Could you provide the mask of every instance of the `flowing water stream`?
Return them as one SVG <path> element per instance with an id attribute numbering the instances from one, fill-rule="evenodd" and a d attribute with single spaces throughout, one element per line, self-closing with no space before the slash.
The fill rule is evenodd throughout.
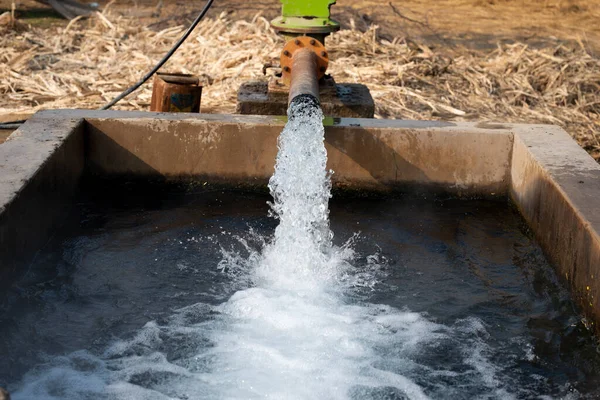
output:
<path id="1" fill-rule="evenodd" d="M 505 278 L 492 267 L 486 274 L 494 274 L 501 292 L 514 291 L 514 312 L 520 317 L 492 326 L 485 317 L 496 312 L 491 304 L 455 317 L 445 310 L 436 318 L 421 310 L 414 311 L 400 304 L 415 301 L 411 296 L 418 292 L 411 280 L 435 285 L 435 273 L 425 279 L 426 265 L 413 278 L 408 270 L 402 275 L 394 276 L 383 252 L 374 245 L 367 254 L 356 249 L 359 238 L 353 234 L 342 241 L 335 241 L 329 221 L 330 173 L 327 169 L 322 112 L 310 102 L 297 102 L 289 109 L 289 121 L 281 134 L 275 172 L 268 185 L 273 198 L 269 212 L 279 221 L 273 233 L 251 231 L 234 235 L 216 227 L 227 240 L 214 240 L 179 252 L 206 252 L 211 243 L 219 246 L 222 260 L 200 275 L 200 281 L 213 280 L 219 284 L 198 290 L 201 301 L 187 292 L 175 295 L 179 304 L 169 315 L 147 320 L 135 334 L 120 337 L 106 321 L 112 337 L 62 355 L 51 355 L 10 386 L 15 400 L 58 399 L 448 399 L 575 398 L 579 396 L 568 381 L 583 374 L 573 368 L 539 358 L 526 331 L 523 314 L 541 311 L 562 295 L 535 301 L 518 297 L 522 276 Z M 438 284 L 427 307 L 433 310 L 453 301 L 460 305 L 461 290 L 470 301 L 486 292 L 463 276 L 455 282 L 449 275 L 443 275 L 448 287 Z M 178 271 L 170 272 L 172 284 L 161 281 L 155 285 L 176 286 L 197 278 L 198 266 L 182 262 Z M 97 260 L 95 282 L 102 281 L 101 268 L 117 268 L 116 256 Z M 78 250 L 76 265 L 99 245 L 89 241 L 72 246 Z M 145 290 L 134 286 L 141 275 L 122 275 L 119 290 Z M 114 299 L 115 283 L 95 286 L 89 299 L 109 291 Z M 82 293 L 69 293 L 64 289 L 53 289 L 66 305 Z M 405 295 L 405 290 L 414 293 L 394 306 L 383 298 Z M 61 311 L 68 321 L 81 317 L 80 324 L 87 324 L 88 318 Z M 163 297 L 149 298 L 141 309 L 148 310 Z M 162 228 L 154 220 L 148 238 Z M 578 324 L 576 313 L 568 312 L 569 323 Z M 549 372 L 558 365 L 566 371 L 554 376 Z M 139 253 L 136 258 L 151 261 L 154 255 Z M 120 243 L 143 239 L 121 236 Z M 443 223 L 432 236 L 443 235 Z M 432 248 L 431 255 L 449 251 Z M 500 341 L 503 330 L 510 338 Z M 91 301 L 84 306 L 94 308 L 97 304 Z M 142 215 L 135 221 L 138 232 Z M 112 304 L 116 308 L 129 307 L 124 304 Z M 490 249 L 491 257 L 502 257 Z M 412 242 L 408 237 L 396 241 Z M 118 264 L 124 272 L 128 266 Z"/>

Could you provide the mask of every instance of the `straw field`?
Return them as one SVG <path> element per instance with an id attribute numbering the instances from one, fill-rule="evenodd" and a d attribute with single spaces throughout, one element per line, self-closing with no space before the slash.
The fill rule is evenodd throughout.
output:
<path id="1" fill-rule="evenodd" d="M 379 37 L 377 26 L 372 26 L 365 32 L 355 29 L 344 29 L 327 39 L 331 62 L 329 71 L 337 81 L 368 84 L 376 103 L 377 118 L 436 119 L 459 121 L 488 121 L 556 124 L 564 128 L 596 159 L 600 159 L 600 59 L 588 52 L 582 43 L 564 44 L 535 48 L 519 43 L 500 45 L 492 52 L 461 48 L 443 51 L 403 38 L 386 40 Z M 42 28 L 6 24 L 0 36 L 0 115 L 52 108 L 98 108 L 145 74 L 183 32 L 186 26 L 169 27 L 163 30 L 153 30 L 137 19 L 112 14 L 109 7 L 90 18 L 71 21 L 68 25 Z M 275 62 L 284 43 L 269 27 L 268 20 L 258 15 L 252 21 L 232 20 L 222 13 L 218 18 L 204 20 L 162 70 L 168 72 L 192 73 L 201 76 L 204 87 L 202 105 L 203 112 L 234 113 L 237 88 L 246 80 L 265 79 L 262 66 Z M 150 102 L 151 87 L 149 83 L 117 105 L 116 109 L 147 110 Z"/>

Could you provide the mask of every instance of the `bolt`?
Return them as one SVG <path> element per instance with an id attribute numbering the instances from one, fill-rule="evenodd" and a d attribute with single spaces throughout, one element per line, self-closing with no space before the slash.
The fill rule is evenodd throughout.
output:
<path id="1" fill-rule="evenodd" d="M 320 53 L 322 57 L 326 57 L 327 56 L 327 52 L 323 51 L 320 52 L 322 53 Z"/>
<path id="2" fill-rule="evenodd" d="M 291 71 L 290 67 L 286 66 L 282 69 L 286 72 L 290 72 Z"/>
<path id="3" fill-rule="evenodd" d="M 288 57 L 290 56 L 290 52 L 287 50 L 286 49 L 283 53 L 285 57 L 286 56 Z"/>
<path id="4" fill-rule="evenodd" d="M 316 41 L 315 39 L 311 39 L 310 42 L 311 45 L 314 46 L 316 45 Z"/>
<path id="5" fill-rule="evenodd" d="M 297 45 L 300 45 L 301 44 L 300 40 L 296 39 L 294 43 Z"/>

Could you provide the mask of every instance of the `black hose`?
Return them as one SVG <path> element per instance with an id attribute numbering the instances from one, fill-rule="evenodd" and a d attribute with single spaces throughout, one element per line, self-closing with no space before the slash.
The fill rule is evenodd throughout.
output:
<path id="1" fill-rule="evenodd" d="M 4 122 L 0 123 L 0 129 L 17 129 L 27 120 L 16 120 L 18 121 L 14 121 Z"/>
<path id="2" fill-rule="evenodd" d="M 208 0 L 199 14 L 179 40 L 174 45 L 164 57 L 155 65 L 153 69 L 146 74 L 142 79 L 127 89 L 112 100 L 100 108 L 98 110 L 107 110 L 137 89 L 146 82 L 165 64 L 181 45 L 189 36 L 195 28 L 204 17 L 212 5 L 215 0 Z M 16 129 L 26 120 L 21 120 L 17 121 L 13 121 L 0 123 L 0 129 Z"/>
<path id="3" fill-rule="evenodd" d="M 206 4 L 199 14 L 184 34 L 161 60 L 157 63 L 153 69 L 149 72 L 139 81 L 133 85 L 98 110 L 106 110 L 110 108 L 129 94 L 136 90 L 158 71 L 170 58 L 188 37 L 203 18 L 210 8 L 214 0 L 207 0 Z"/>

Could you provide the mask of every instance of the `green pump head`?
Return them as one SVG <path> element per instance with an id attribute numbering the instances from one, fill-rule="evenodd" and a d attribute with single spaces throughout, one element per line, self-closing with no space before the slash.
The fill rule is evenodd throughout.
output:
<path id="1" fill-rule="evenodd" d="M 280 0 L 282 4 L 282 15 L 271 22 L 271 26 L 278 32 L 284 35 L 288 39 L 297 36 L 303 35 L 312 36 L 322 41 L 327 34 L 339 30 L 340 26 L 338 22 L 330 19 L 330 9 L 331 5 L 335 4 L 337 0 Z"/>

